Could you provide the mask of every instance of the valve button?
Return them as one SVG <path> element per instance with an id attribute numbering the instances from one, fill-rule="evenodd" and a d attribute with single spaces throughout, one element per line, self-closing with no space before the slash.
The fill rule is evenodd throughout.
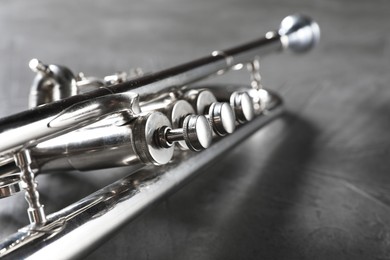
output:
<path id="1" fill-rule="evenodd" d="M 212 139 L 212 131 L 208 121 L 204 116 L 198 115 L 192 115 L 186 117 L 183 123 L 183 127 L 184 139 L 186 143 L 190 150 L 195 151 L 199 151 L 207 148 L 210 146 Z"/>
<path id="2" fill-rule="evenodd" d="M 211 122 L 212 127 L 215 133 L 220 136 L 224 136 L 228 134 L 233 133 L 235 128 L 235 116 L 233 111 L 231 107 L 228 103 L 224 102 L 215 102 L 213 103 L 212 103 L 209 109 L 209 119 Z"/>
<path id="3" fill-rule="evenodd" d="M 233 92 L 230 98 L 230 105 L 232 106 L 235 113 L 237 122 L 241 124 L 242 124 L 249 121 L 253 119 L 254 115 L 254 109 L 253 102 L 251 98 L 247 92 Z"/>
<path id="4" fill-rule="evenodd" d="M 172 146 L 174 142 L 185 141 L 189 149 L 193 151 L 200 151 L 209 147 L 211 143 L 212 139 L 212 130 L 208 121 L 205 116 L 199 115 L 189 115 L 184 119 L 182 128 L 172 129 L 166 126 L 161 128 L 156 131 L 156 144 L 161 147 L 167 148 Z"/>

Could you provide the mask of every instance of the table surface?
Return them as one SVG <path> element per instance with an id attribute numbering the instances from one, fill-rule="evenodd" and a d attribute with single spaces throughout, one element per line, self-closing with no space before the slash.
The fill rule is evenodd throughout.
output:
<path id="1" fill-rule="evenodd" d="M 271 55 L 261 59 L 261 68 L 264 86 L 278 92 L 285 100 L 286 113 L 281 117 L 226 154 L 225 157 L 194 180 L 123 228 L 111 239 L 90 255 L 89 259 L 267 259 L 390 259 L 390 140 L 389 135 L 390 119 L 390 73 L 390 1 L 302 1 L 231 0 L 199 1 L 180 0 L 154 1 L 92 1 L 74 2 L 54 0 L 24 1 L 2 1 L 0 5 L 0 78 L 1 82 L 0 117 L 26 109 L 29 89 L 34 75 L 28 68 L 27 63 L 33 56 L 49 63 L 66 65 L 74 71 L 101 77 L 116 71 L 126 70 L 132 67 L 141 67 L 146 71 L 156 71 L 204 56 L 214 50 L 230 47 L 261 36 L 268 30 L 276 29 L 284 16 L 295 13 L 306 13 L 317 20 L 322 30 L 321 44 L 311 54 L 300 56 L 289 54 Z M 87 173 L 38 176 L 43 202 L 48 212 L 54 212 L 128 173 L 125 168 Z M 28 223 L 25 211 L 26 204 L 21 195 L 2 200 L 0 204 L 0 235 L 2 239 Z M 245 84 L 249 82 L 247 72 L 237 72 L 214 80 L 215 82 Z"/>

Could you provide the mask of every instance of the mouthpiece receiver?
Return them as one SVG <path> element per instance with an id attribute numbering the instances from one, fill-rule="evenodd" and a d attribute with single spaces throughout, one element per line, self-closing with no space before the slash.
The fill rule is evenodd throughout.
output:
<path id="1" fill-rule="evenodd" d="M 281 22 L 279 30 L 279 34 L 281 37 L 281 41 L 284 49 L 288 49 L 296 53 L 302 53 L 307 51 L 314 47 L 319 41 L 320 37 L 320 29 L 318 24 L 308 16 L 298 14 L 294 14 L 286 17 Z"/>

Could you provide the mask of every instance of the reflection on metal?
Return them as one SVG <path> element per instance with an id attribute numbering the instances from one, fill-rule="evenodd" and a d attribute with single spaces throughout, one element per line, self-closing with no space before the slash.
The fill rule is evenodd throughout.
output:
<path id="1" fill-rule="evenodd" d="M 84 76 L 81 72 L 77 77 L 67 68 L 56 65 L 46 65 L 35 59 L 30 62 L 30 67 L 38 73 L 31 91 L 32 109 L 0 120 L 0 197 L 7 197 L 25 189 L 30 224 L 0 243 L 0 256 L 19 259 L 41 259 L 54 258 L 58 259 L 81 258 L 120 227 L 134 218 L 143 210 L 179 186 L 210 163 L 264 125 L 278 116 L 282 110 L 282 101 L 277 94 L 261 86 L 258 58 L 271 52 L 288 49 L 299 53 L 310 49 L 318 41 L 319 33 L 318 25 L 305 16 L 293 15 L 284 19 L 278 31 L 269 32 L 262 38 L 230 49 L 214 52 L 208 56 L 167 70 L 145 75 L 138 70 L 130 76 L 126 73 L 117 73 L 101 79 Z M 86 170 L 126 166 L 132 174 L 57 212 L 46 215 L 40 202 L 35 178 L 36 174 L 73 170 Z M 212 75 L 221 74 L 233 69 L 238 69 L 246 66 L 250 66 L 252 86 L 210 86 L 196 87 L 192 83 Z M 175 150 L 176 144 L 181 150 Z"/>

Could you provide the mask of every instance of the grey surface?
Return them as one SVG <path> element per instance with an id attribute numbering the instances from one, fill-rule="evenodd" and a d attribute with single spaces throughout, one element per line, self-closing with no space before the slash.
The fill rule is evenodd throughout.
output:
<path id="1" fill-rule="evenodd" d="M 282 94 L 286 104 L 286 115 L 244 142 L 188 185 L 125 227 L 113 238 L 92 254 L 88 259 L 379 259 L 390 259 L 390 162 L 389 158 L 390 144 L 389 130 L 390 96 L 389 76 L 390 62 L 390 3 L 386 1 L 221 1 L 157 1 L 86 1 L 82 2 L 48 1 L 4 1 L 0 3 L 0 76 L 1 82 L 0 117 L 26 109 L 28 92 L 33 76 L 27 65 L 30 58 L 35 57 L 47 62 L 61 64 L 90 75 L 103 76 L 112 72 L 138 66 L 148 71 L 160 70 L 257 37 L 268 30 L 276 28 L 283 17 L 296 12 L 309 14 L 319 22 L 322 30 L 322 44 L 311 54 L 300 57 L 287 54 L 271 56 L 261 60 L 264 85 Z M 126 168 L 90 173 L 42 176 L 38 178 L 44 203 L 48 212 L 52 212 L 126 174 Z M 4 237 L 27 223 L 23 195 L 18 196 L 0 202 L 0 237 Z M 241 72 L 218 79 L 214 82 L 249 82 L 246 73 Z"/>

